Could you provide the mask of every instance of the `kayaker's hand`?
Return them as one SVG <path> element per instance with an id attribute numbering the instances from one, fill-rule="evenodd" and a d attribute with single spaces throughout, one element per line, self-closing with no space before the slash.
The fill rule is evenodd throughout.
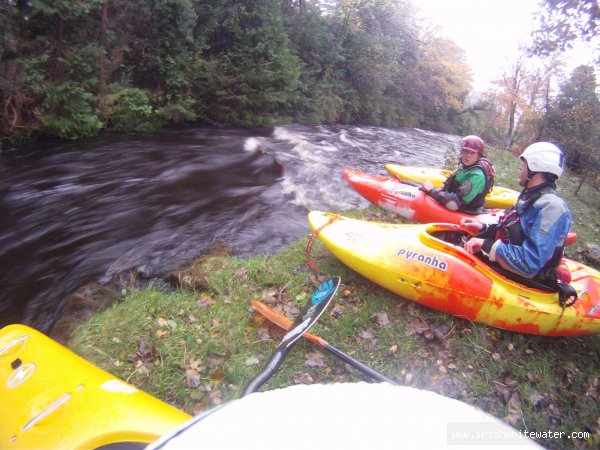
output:
<path id="1" fill-rule="evenodd" d="M 464 244 L 464 249 L 469 253 L 474 255 L 476 253 L 480 252 L 483 244 L 484 240 L 480 238 L 472 238 Z"/>
<path id="2" fill-rule="evenodd" d="M 463 227 L 468 229 L 473 230 L 474 233 L 477 233 L 483 229 L 483 223 L 473 218 L 469 217 L 465 217 L 461 219 L 460 224 Z"/>
<path id="3" fill-rule="evenodd" d="M 422 185 L 423 190 L 424 190 L 427 192 L 433 189 L 434 187 L 434 186 L 430 180 L 426 180 Z"/>

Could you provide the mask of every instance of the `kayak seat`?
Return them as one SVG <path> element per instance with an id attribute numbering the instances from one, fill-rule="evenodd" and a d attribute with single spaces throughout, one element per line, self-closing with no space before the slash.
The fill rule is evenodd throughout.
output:
<path id="1" fill-rule="evenodd" d="M 503 268 L 497 263 L 489 261 L 484 255 L 478 254 L 477 257 L 483 262 L 487 265 L 493 270 L 503 276 L 527 287 L 533 288 L 547 292 L 556 293 L 557 291 L 555 288 L 548 285 L 542 283 L 537 280 L 520 276 L 514 273 Z"/>

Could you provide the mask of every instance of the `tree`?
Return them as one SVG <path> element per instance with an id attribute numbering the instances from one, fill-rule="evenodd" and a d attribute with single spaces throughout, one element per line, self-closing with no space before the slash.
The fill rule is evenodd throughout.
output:
<path id="1" fill-rule="evenodd" d="M 256 0 L 241 2 L 229 0 L 222 3 L 212 14 L 217 14 L 215 28 L 207 38 L 208 48 L 202 53 L 205 60 L 203 74 L 199 76 L 193 87 L 196 98 L 200 99 L 204 107 L 203 114 L 211 122 L 248 126 L 272 125 L 290 120 L 287 114 L 296 98 L 300 71 L 300 61 L 291 50 L 284 25 L 280 2 L 273 0 Z"/>
<path id="2" fill-rule="evenodd" d="M 570 48 L 576 40 L 582 40 L 590 43 L 595 50 L 597 61 L 600 62 L 600 39 L 598 31 L 600 24 L 600 8 L 598 0 L 541 0 L 542 11 L 540 15 L 540 24 L 538 29 L 533 33 L 534 41 L 532 48 L 533 53 L 542 56 L 546 56 L 558 51 L 563 51 Z"/>
<path id="3" fill-rule="evenodd" d="M 465 101 L 471 89 L 472 71 L 465 61 L 465 53 L 454 42 L 446 39 L 430 37 L 422 42 L 417 62 L 406 87 L 407 91 L 412 93 L 413 107 L 422 114 L 417 125 L 423 127 L 451 133 L 457 124 L 458 117 L 463 110 Z"/>
<path id="4" fill-rule="evenodd" d="M 561 86 L 556 99 L 553 103 L 547 117 L 543 138 L 558 144 L 564 151 L 568 164 L 576 170 L 581 171 L 600 168 L 600 100 L 597 94 L 597 85 L 594 68 L 590 66 L 580 66 L 573 71 L 570 78 Z"/>

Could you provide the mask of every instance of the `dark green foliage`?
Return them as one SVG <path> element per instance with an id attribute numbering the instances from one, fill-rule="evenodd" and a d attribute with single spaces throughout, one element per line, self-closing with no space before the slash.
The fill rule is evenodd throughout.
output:
<path id="1" fill-rule="evenodd" d="M 140 131 L 150 129 L 152 121 L 153 111 L 147 93 L 143 90 L 136 88 L 130 88 L 117 85 L 109 86 L 108 92 L 100 99 L 99 106 L 100 115 L 107 125 L 108 128 L 114 130 L 136 130 Z"/>
<path id="2" fill-rule="evenodd" d="M 428 93 L 415 96 L 416 80 L 432 76 L 418 67 L 419 50 L 418 29 L 412 24 L 413 13 L 407 5 L 383 0 L 352 2 L 328 2 L 326 10 L 317 3 L 270 0 L 233 1 L 181 0 L 36 0 L 1 2 L 0 17 L 4 26 L 0 32 L 0 96 L 3 133 L 14 139 L 32 130 L 73 140 L 103 130 L 138 130 L 198 120 L 214 125 L 265 126 L 289 122 L 367 123 L 394 126 L 426 124 L 434 128 L 445 122 L 459 89 L 450 88 L 445 98 L 427 118 L 418 98 L 428 98 Z"/>
<path id="3" fill-rule="evenodd" d="M 43 101 L 41 105 L 43 112 L 38 113 L 38 119 L 48 134 L 57 136 L 64 139 L 73 139 L 81 137 L 95 135 L 103 126 L 94 113 L 93 106 L 95 102 L 95 96 L 73 82 L 45 86 L 43 90 Z"/>

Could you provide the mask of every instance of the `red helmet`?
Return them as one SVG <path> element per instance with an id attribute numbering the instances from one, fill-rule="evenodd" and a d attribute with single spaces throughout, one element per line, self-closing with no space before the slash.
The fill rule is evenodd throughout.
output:
<path id="1" fill-rule="evenodd" d="M 463 138 L 461 146 L 461 149 L 465 149 L 477 152 L 479 155 L 483 155 L 484 149 L 484 144 L 483 140 L 479 137 L 474 135 L 470 135 Z"/>

